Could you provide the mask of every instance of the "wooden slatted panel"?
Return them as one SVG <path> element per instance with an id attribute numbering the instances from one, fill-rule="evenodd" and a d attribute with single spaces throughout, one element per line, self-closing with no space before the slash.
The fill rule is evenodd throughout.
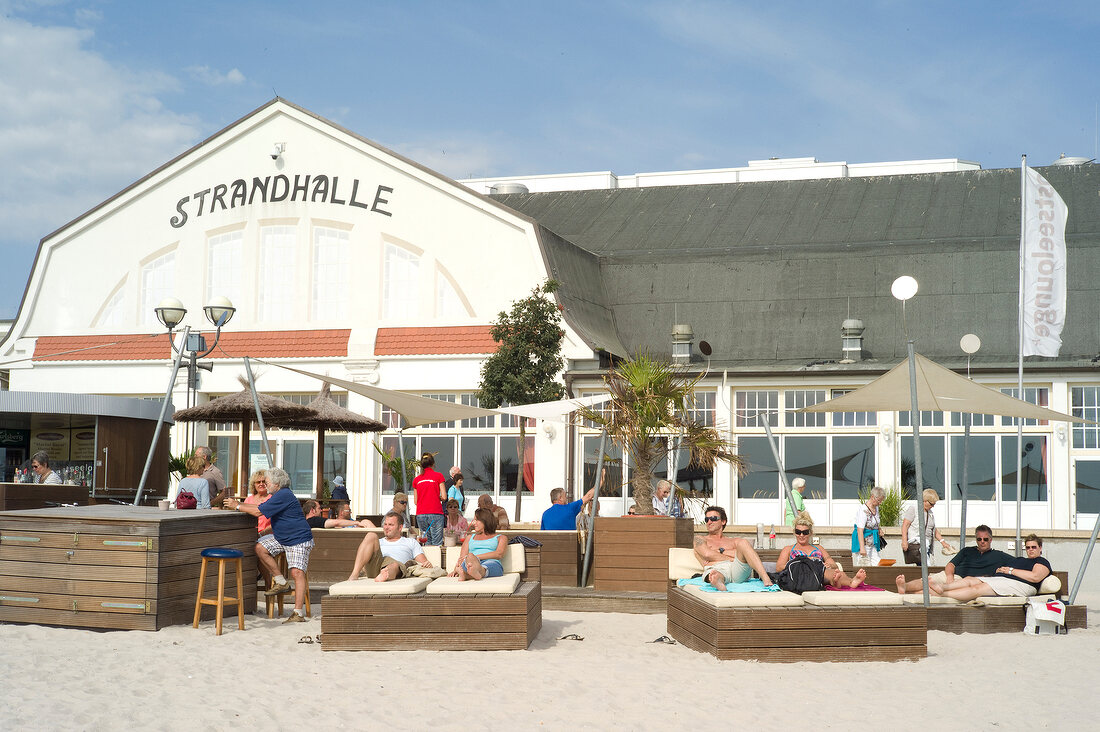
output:
<path id="1" fill-rule="evenodd" d="M 135 598 L 98 596 L 94 597 L 75 597 L 68 595 L 37 593 L 17 593 L 9 590 L 0 596 L 0 606 L 34 608 L 44 608 L 62 610 L 73 610 L 93 612 L 134 613 L 157 613 L 156 601 Z"/>
<path id="2" fill-rule="evenodd" d="M 328 596 L 322 600 L 322 645 L 324 650 L 489 650 L 526 648 L 541 629 L 541 589 L 538 583 L 526 582 L 510 596 L 488 595 L 438 596 L 421 593 L 411 596 L 370 597 Z"/>
<path id="3" fill-rule="evenodd" d="M 739 659 L 777 662 L 899 660 L 917 659 L 927 655 L 927 615 L 922 607 L 770 608 L 718 609 L 692 597 L 678 587 L 669 590 L 668 633 L 687 647 L 714 655 L 721 659 Z"/>
<path id="4" fill-rule="evenodd" d="M 156 615 L 132 614 L 105 612 L 68 611 L 43 608 L 0 606 L 0 621 L 5 622 L 26 623 L 72 627 L 126 630 L 157 630 Z"/>
<path id="5" fill-rule="evenodd" d="M 71 549 L 5 544 L 0 546 L 0 561 L 4 560 L 69 565 L 98 565 L 107 564 L 118 567 L 145 567 L 150 565 L 150 554 L 145 552 L 86 549 Z"/>
<path id="6" fill-rule="evenodd" d="M 157 537 L 133 538 L 104 534 L 40 532 L 17 530 L 2 530 L 0 534 L 0 549 L 7 547 L 34 547 L 76 549 L 109 549 L 113 551 L 134 551 L 138 552 L 157 551 L 159 542 Z"/>
<path id="7" fill-rule="evenodd" d="M 694 533 L 691 520 L 662 517 L 598 517 L 595 522 L 592 577 L 595 590 L 626 590 L 656 592 L 663 591 L 667 585 L 668 548 L 673 547 L 691 547 Z"/>
<path id="8" fill-rule="evenodd" d="M 57 579 L 37 577 L 22 577 L 6 576 L 0 578 L 0 585 L 5 593 L 37 593 L 75 595 L 91 595 L 114 596 L 130 598 L 148 598 L 150 590 L 145 582 L 133 583 L 64 579 Z"/>

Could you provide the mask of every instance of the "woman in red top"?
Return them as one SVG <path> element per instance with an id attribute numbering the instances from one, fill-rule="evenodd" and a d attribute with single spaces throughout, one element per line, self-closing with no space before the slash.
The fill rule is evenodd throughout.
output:
<path id="1" fill-rule="evenodd" d="M 435 462 L 432 453 L 424 452 L 420 461 L 422 472 L 413 480 L 416 502 L 417 524 L 423 536 L 427 537 L 426 545 L 441 546 L 443 542 L 444 514 L 442 504 L 446 498 L 445 477 L 433 469 Z"/>

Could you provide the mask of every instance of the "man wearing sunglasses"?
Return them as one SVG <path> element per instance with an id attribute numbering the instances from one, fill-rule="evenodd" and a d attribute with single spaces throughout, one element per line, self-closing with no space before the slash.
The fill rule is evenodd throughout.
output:
<path id="1" fill-rule="evenodd" d="M 945 567 L 944 572 L 929 576 L 930 584 L 949 585 L 955 582 L 956 578 L 991 576 L 997 573 L 998 568 L 1009 565 L 1014 558 L 1003 551 L 992 549 L 992 531 L 989 526 L 983 524 L 975 528 L 975 538 L 976 546 L 963 548 Z M 922 582 L 919 578 L 906 583 L 902 574 L 895 578 L 899 593 L 922 591 Z"/>
<path id="2" fill-rule="evenodd" d="M 758 555 L 746 539 L 731 537 L 723 537 L 723 531 L 727 523 L 727 518 L 724 508 L 717 506 L 709 506 L 704 513 L 704 520 L 707 531 L 707 538 L 695 538 L 694 552 L 703 566 L 703 580 L 724 592 L 727 584 L 746 582 L 750 578 L 754 569 L 765 586 L 770 586 L 772 582 Z"/>

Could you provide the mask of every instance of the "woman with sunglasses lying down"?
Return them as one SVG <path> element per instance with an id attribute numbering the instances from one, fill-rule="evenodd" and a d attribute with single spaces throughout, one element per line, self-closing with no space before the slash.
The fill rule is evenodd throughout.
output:
<path id="1" fill-rule="evenodd" d="M 776 563 L 776 573 L 783 571 L 792 558 L 805 557 L 813 561 L 822 563 L 824 568 L 824 582 L 835 588 L 857 588 L 865 581 L 866 573 L 861 567 L 851 579 L 840 569 L 826 550 L 812 543 L 813 521 L 807 513 L 801 511 L 794 521 L 795 544 L 782 549 Z"/>
<path id="2" fill-rule="evenodd" d="M 1042 557 L 1042 539 L 1033 533 L 1024 538 L 1025 557 L 1012 557 L 1006 564 L 995 569 L 994 576 L 971 577 L 959 578 L 948 584 L 940 584 L 929 580 L 929 588 L 934 594 L 952 598 L 965 602 L 984 596 L 1007 596 L 1028 597 L 1037 594 L 1043 580 L 1050 575 L 1052 568 L 1048 561 Z"/>

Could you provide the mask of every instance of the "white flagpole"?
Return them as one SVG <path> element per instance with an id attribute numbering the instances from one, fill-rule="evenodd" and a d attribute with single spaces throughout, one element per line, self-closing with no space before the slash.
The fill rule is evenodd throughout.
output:
<path id="1" fill-rule="evenodd" d="M 1021 224 L 1019 268 L 1018 345 L 1018 398 L 1026 401 L 1023 388 L 1024 314 L 1025 260 L 1025 246 L 1027 219 L 1027 177 L 1026 154 L 1021 156 Z M 1017 557 L 1021 556 L 1022 478 L 1022 445 L 1023 419 L 1017 416 L 1016 479 L 1016 522 L 1015 553 Z"/>

